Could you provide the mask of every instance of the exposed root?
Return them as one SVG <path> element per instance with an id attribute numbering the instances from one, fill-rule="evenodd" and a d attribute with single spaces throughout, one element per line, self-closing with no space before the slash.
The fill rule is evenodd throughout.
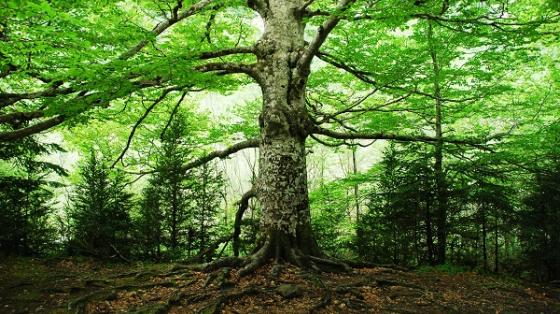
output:
<path id="1" fill-rule="evenodd" d="M 260 294 L 263 293 L 268 293 L 268 291 L 262 288 L 252 286 L 239 290 L 222 294 L 199 309 L 196 313 L 207 314 L 216 314 L 221 313 L 221 307 L 229 302 L 242 298 L 244 296 Z"/>
<path id="2" fill-rule="evenodd" d="M 348 265 L 354 268 L 385 268 L 394 270 L 399 271 L 407 272 L 411 270 L 410 269 L 406 267 L 394 264 L 382 264 L 359 261 L 345 260 L 343 262 Z"/>
<path id="3" fill-rule="evenodd" d="M 279 278 L 283 270 L 284 266 L 276 261 L 271 269 L 271 270 L 270 274 L 272 278 Z"/>
<path id="4" fill-rule="evenodd" d="M 231 256 L 233 257 L 227 257 L 210 262 L 201 264 L 188 266 L 189 269 L 206 272 L 210 272 L 225 267 L 238 267 L 245 264 L 245 259 L 237 257 Z"/>
<path id="5" fill-rule="evenodd" d="M 116 286 L 110 286 L 87 294 L 79 297 L 72 300 L 68 303 L 68 311 L 75 313 L 84 313 L 86 304 L 92 301 L 108 301 L 116 299 L 118 291 L 128 290 L 147 289 L 155 287 L 177 287 L 177 283 L 170 281 L 163 282 L 156 283 L 136 284 L 128 284 Z"/>
<path id="6" fill-rule="evenodd" d="M 234 268 L 241 267 L 239 271 L 239 276 L 243 277 L 252 273 L 257 269 L 272 260 L 274 264 L 271 271 L 271 277 L 278 277 L 282 268 L 281 264 L 292 264 L 300 268 L 317 272 L 331 272 L 338 273 L 342 272 L 347 273 L 352 271 L 352 268 L 346 263 L 322 256 L 321 257 L 310 254 L 306 254 L 296 248 L 290 247 L 286 247 L 284 242 L 278 241 L 273 241 L 267 240 L 255 254 L 245 257 L 237 257 L 233 256 L 220 259 L 207 263 L 191 266 L 188 268 L 195 270 L 206 272 L 211 272 L 226 267 L 230 267 Z"/>
<path id="7" fill-rule="evenodd" d="M 269 246 L 265 245 L 258 252 L 253 255 L 249 257 L 248 262 L 239 272 L 239 276 L 242 277 L 247 275 L 253 272 L 259 267 L 265 264 L 267 260 L 267 255 L 268 247 Z"/>
<path id="8" fill-rule="evenodd" d="M 230 270 L 232 270 L 228 267 L 224 267 L 224 268 L 210 274 L 207 278 L 204 284 L 204 287 L 207 287 L 211 285 L 214 285 L 220 288 L 222 288 L 229 287 L 235 285 L 230 281 L 228 280 L 230 276 Z"/>
<path id="9" fill-rule="evenodd" d="M 72 313 L 80 314 L 85 312 L 85 307 L 88 302 L 95 300 L 115 300 L 117 295 L 115 290 L 109 289 L 102 289 L 82 296 L 70 301 L 68 304 L 68 311 Z"/>
<path id="10" fill-rule="evenodd" d="M 337 261 L 333 259 L 322 258 L 313 256 L 309 256 L 309 260 L 310 259 L 317 264 L 322 265 L 323 268 L 320 269 L 331 272 L 336 272 L 340 271 L 345 272 L 350 272 L 352 271 L 352 267 L 351 267 L 347 264 L 343 262 Z"/>

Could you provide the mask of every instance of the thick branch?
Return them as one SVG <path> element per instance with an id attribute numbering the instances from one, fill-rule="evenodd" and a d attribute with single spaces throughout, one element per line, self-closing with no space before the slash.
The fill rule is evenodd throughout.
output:
<path id="1" fill-rule="evenodd" d="M 232 63 L 223 62 L 225 63 L 208 63 L 195 67 L 196 70 L 202 72 L 217 72 L 221 74 L 228 74 L 243 73 L 248 75 L 257 81 L 258 76 L 252 65 Z"/>
<path id="2" fill-rule="evenodd" d="M 254 47 L 233 47 L 235 48 L 231 48 L 215 51 L 205 52 L 200 55 L 201 60 L 202 59 L 207 59 L 223 57 L 225 56 L 237 54 L 250 54 L 255 53 L 255 51 Z"/>
<path id="3" fill-rule="evenodd" d="M 310 65 L 313 58 L 318 52 L 320 48 L 327 38 L 330 33 L 336 26 L 342 18 L 341 14 L 347 10 L 356 0 L 343 0 L 337 7 L 335 13 L 330 16 L 319 28 L 317 33 L 315 37 L 311 42 L 309 46 L 302 57 L 299 62 L 299 67 L 300 71 L 308 71 Z"/>
<path id="4" fill-rule="evenodd" d="M 24 138 L 24 137 L 32 135 L 43 131 L 58 125 L 62 123 L 66 118 L 62 115 L 58 115 L 42 122 L 37 123 L 28 127 L 22 128 L 17 130 L 4 132 L 0 132 L 0 141 L 12 141 Z"/>
<path id="5" fill-rule="evenodd" d="M 40 111 L 32 111 L 30 112 L 15 112 L 9 113 L 2 115 L 0 115 L 0 124 L 13 122 L 20 121 L 26 121 L 31 120 L 36 118 L 40 118 L 44 117 L 44 112 Z"/>
<path id="6" fill-rule="evenodd" d="M 391 133 L 379 132 L 375 133 L 361 132 L 357 132 L 347 133 L 334 131 L 319 127 L 315 127 L 312 134 L 318 134 L 327 136 L 332 138 L 344 140 L 354 139 L 375 140 L 393 140 L 407 142 L 419 142 L 434 143 L 438 141 L 438 138 L 424 135 L 403 135 Z M 504 134 L 498 134 L 482 139 L 466 139 L 442 138 L 441 141 L 447 143 L 473 146 L 479 148 L 484 148 L 482 145 L 493 139 L 499 138 L 504 136 Z"/>
<path id="7" fill-rule="evenodd" d="M 15 140 L 41 132 L 49 128 L 59 125 L 67 118 L 63 115 L 59 115 L 57 116 L 25 128 L 0 133 L 0 141 L 8 141 Z M 83 91 L 76 96 L 71 100 L 67 102 L 67 105 L 74 101 L 85 101 L 93 106 L 102 106 L 112 100 L 121 97 L 118 95 L 113 95 L 113 98 L 107 99 L 100 96 L 101 93 L 87 95 L 85 91 Z M 156 86 L 160 84 L 159 80 L 150 82 L 142 81 L 135 83 L 138 87 L 140 89 Z M 39 110 L 32 114 L 38 117 L 43 110 Z"/>
<path id="8" fill-rule="evenodd" d="M 213 160 L 214 159 L 218 158 L 222 159 L 241 150 L 249 148 L 254 148 L 259 147 L 259 139 L 253 138 L 254 139 L 249 139 L 245 141 L 237 143 L 223 150 L 219 150 L 212 152 L 206 156 L 202 157 L 190 162 L 182 167 L 182 171 L 186 172 L 187 171 L 193 168 L 195 168 L 205 164 Z"/>
<path id="9" fill-rule="evenodd" d="M 23 93 L 0 93 L 0 109 L 11 105 L 21 100 L 30 99 L 28 100 L 35 99 L 42 97 L 55 97 L 60 95 L 64 95 L 72 93 L 75 91 L 73 88 L 67 88 L 59 89 L 56 87 L 51 87 L 44 90 L 39 91 L 35 92 Z"/>

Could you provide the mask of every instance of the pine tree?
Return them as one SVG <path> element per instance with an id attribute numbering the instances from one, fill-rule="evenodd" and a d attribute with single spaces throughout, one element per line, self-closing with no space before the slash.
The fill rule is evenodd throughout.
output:
<path id="1" fill-rule="evenodd" d="M 535 186 L 533 191 L 524 201 L 528 208 L 520 214 L 521 239 L 525 257 L 531 266 L 533 274 L 540 280 L 560 280 L 560 168 L 560 164 L 557 159 L 556 164 L 552 171 L 548 172 L 539 173 L 535 175 Z"/>
<path id="2" fill-rule="evenodd" d="M 192 203 L 193 225 L 196 226 L 195 243 L 199 255 L 203 254 L 208 257 L 211 257 L 211 254 L 204 254 L 207 248 L 216 237 L 217 217 L 220 209 L 221 197 L 220 191 L 223 189 L 224 181 L 223 175 L 212 165 L 207 164 L 198 169 L 192 174 L 194 183 L 191 187 L 191 197 Z"/>
<path id="3" fill-rule="evenodd" d="M 81 254 L 86 254 L 101 257 L 123 256 L 129 254 L 129 236 L 131 225 L 129 213 L 132 204 L 131 199 L 132 195 L 125 190 L 126 181 L 122 173 L 112 173 L 96 152 L 92 151 L 88 160 L 81 170 L 82 181 L 77 187 L 73 197 L 73 205 L 69 210 L 69 215 L 71 222 L 72 237 L 70 243 L 70 248 Z"/>
<path id="4" fill-rule="evenodd" d="M 54 248 L 53 244 L 55 240 L 55 230 L 49 220 L 54 206 L 52 189 L 61 185 L 48 178 L 53 174 L 66 175 L 65 170 L 57 165 L 40 160 L 40 157 L 53 152 L 63 150 L 56 144 L 43 144 L 32 137 L 9 143 L 0 143 L 0 159 L 7 170 L 0 177 L 0 227 L 0 252 L 12 253 L 29 255 L 47 253 Z"/>
<path id="5" fill-rule="evenodd" d="M 160 196 L 160 189 L 152 178 L 143 191 L 143 198 L 140 205 L 139 213 L 139 217 L 136 223 L 137 238 L 139 241 L 139 250 L 141 256 L 157 260 L 161 259 L 161 248 L 164 242 L 163 235 L 163 224 L 164 218 L 162 210 L 162 206 Z"/>

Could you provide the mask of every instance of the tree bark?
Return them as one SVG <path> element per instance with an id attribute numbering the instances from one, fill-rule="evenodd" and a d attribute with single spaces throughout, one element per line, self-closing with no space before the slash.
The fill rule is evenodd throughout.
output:
<path id="1" fill-rule="evenodd" d="M 435 264 L 434 255 L 434 246 L 432 226 L 432 222 L 431 207 L 429 199 L 429 197 L 426 201 L 425 220 L 426 236 L 427 254 L 427 258 L 430 265 L 434 265 Z"/>
<path id="2" fill-rule="evenodd" d="M 260 11 L 265 20 L 265 32 L 257 45 L 258 65 L 258 79 L 263 95 L 263 106 L 259 121 L 261 130 L 259 148 L 259 173 L 257 192 L 262 208 L 261 227 L 263 231 L 264 244 L 257 254 L 259 258 L 282 260 L 298 264 L 305 263 L 301 258 L 305 256 L 321 256 L 311 229 L 307 181 L 305 141 L 308 135 L 309 121 L 305 103 L 305 93 L 308 71 L 302 71 L 297 65 L 305 50 L 303 19 L 299 11 L 303 2 L 298 0 L 287 1 L 267 1 Z"/>
<path id="3" fill-rule="evenodd" d="M 494 218 L 495 219 L 494 230 L 494 258 L 495 256 L 494 263 L 494 272 L 498 274 L 499 268 L 499 244 L 498 237 L 499 239 L 498 222 L 498 218 L 496 214 Z"/>
<path id="4" fill-rule="evenodd" d="M 483 263 L 483 268 L 485 272 L 488 272 L 489 267 L 488 267 L 487 246 L 487 229 L 486 212 L 486 208 L 484 204 L 482 204 L 481 213 L 482 236 L 482 243 Z"/>
<path id="5" fill-rule="evenodd" d="M 434 79 L 433 83 L 435 104 L 435 123 L 436 141 L 434 146 L 435 150 L 434 159 L 435 157 L 434 169 L 436 188 L 436 200 L 437 208 L 436 212 L 437 236 L 438 241 L 437 250 L 437 264 L 444 264 L 446 259 L 447 227 L 447 195 L 446 190 L 445 175 L 443 171 L 443 143 L 442 120 L 442 102 L 440 80 L 440 67 L 438 62 L 437 53 L 433 38 L 433 29 L 430 21 L 428 32 L 429 46 L 433 69 Z"/>

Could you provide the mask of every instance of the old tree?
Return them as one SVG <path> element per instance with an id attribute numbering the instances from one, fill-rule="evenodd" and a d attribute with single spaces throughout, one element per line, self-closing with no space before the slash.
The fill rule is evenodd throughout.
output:
<path id="1" fill-rule="evenodd" d="M 15 141 L 62 125 L 71 126 L 81 123 L 126 100 L 138 100 L 141 94 L 155 98 L 136 121 L 121 159 L 133 140 L 135 130 L 158 104 L 165 99 L 202 91 L 233 91 L 249 83 L 247 76 L 261 88 L 262 104 L 258 118 L 259 135 L 193 160 L 184 166 L 185 171 L 216 158 L 224 158 L 246 148 L 259 147 L 259 175 L 254 188 L 243 196 L 242 205 L 253 196 L 262 204 L 261 243 L 254 254 L 245 258 L 232 257 L 212 265 L 235 264 L 248 273 L 270 260 L 318 269 L 348 267 L 321 253 L 311 230 L 306 163 L 306 142 L 312 141 L 328 145 L 356 144 L 360 140 L 422 141 L 435 147 L 438 203 L 436 222 L 441 224 L 437 236 L 442 251 L 440 261 L 445 259 L 445 179 L 441 169 L 443 145 L 466 145 L 487 150 L 486 145 L 502 138 L 524 122 L 499 118 L 514 97 L 515 76 L 522 75 L 521 64 L 531 61 L 531 51 L 538 48 L 538 42 L 554 35 L 558 14 L 557 3 L 552 1 L 411 0 L 407 1 L 363 0 L 174 0 L 30 1 L 8 0 L 0 4 L 0 141 Z M 483 116 L 501 122 L 490 128 L 478 119 Z M 125 105 L 119 116 L 137 116 Z M 483 115 L 492 106 L 495 116 Z"/>

